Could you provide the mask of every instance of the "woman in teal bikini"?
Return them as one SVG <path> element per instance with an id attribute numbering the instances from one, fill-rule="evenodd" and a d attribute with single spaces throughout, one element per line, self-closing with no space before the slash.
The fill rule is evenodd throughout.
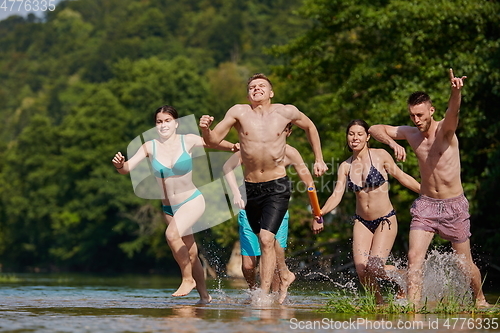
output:
<path id="1" fill-rule="evenodd" d="M 119 174 L 127 174 L 137 166 L 147 156 L 150 160 L 153 172 L 163 193 L 162 206 L 168 226 L 165 233 L 166 239 L 181 270 L 182 282 L 178 290 L 171 296 L 185 296 L 195 287 L 200 295 L 200 303 L 209 303 L 211 299 L 206 287 L 203 268 L 198 257 L 198 250 L 192 233 L 190 229 L 202 215 L 205 209 L 205 201 L 203 196 L 192 181 L 192 159 L 191 152 L 194 147 L 207 147 L 201 137 L 193 134 L 181 135 L 176 133 L 178 113 L 173 107 L 166 105 L 157 109 L 155 113 L 155 119 L 158 138 L 145 142 L 139 150 L 127 161 L 119 151 L 114 157 L 112 161 Z M 224 140 L 217 148 L 224 150 L 235 150 L 236 146 Z"/>
<path id="2" fill-rule="evenodd" d="M 346 133 L 348 148 L 354 154 L 339 166 L 338 177 L 334 191 L 321 210 L 324 215 L 333 210 L 340 202 L 346 189 L 354 192 L 356 196 L 356 213 L 353 218 L 353 258 L 358 276 L 364 287 L 374 292 L 378 303 L 384 303 L 376 278 L 388 279 L 388 271 L 395 270 L 394 266 L 385 265 L 393 245 L 397 232 L 397 221 L 394 210 L 389 197 L 388 174 L 392 175 L 404 186 L 418 193 L 421 185 L 412 177 L 403 172 L 396 164 L 388 152 L 382 149 L 372 149 L 367 146 L 370 137 L 368 133 L 369 125 L 362 120 L 354 120 L 349 123 Z"/>

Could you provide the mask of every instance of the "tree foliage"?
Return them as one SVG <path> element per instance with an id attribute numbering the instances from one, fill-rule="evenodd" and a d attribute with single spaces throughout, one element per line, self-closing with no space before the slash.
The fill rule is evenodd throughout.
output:
<path id="1" fill-rule="evenodd" d="M 221 119 L 226 109 L 235 103 L 245 102 L 245 82 L 254 70 L 266 72 L 273 57 L 263 52 L 263 48 L 272 46 L 277 35 L 292 36 L 303 19 L 290 20 L 290 12 L 300 1 L 290 1 L 290 10 L 270 5 L 263 1 L 246 1 L 98 0 L 83 1 L 61 1 L 54 12 L 48 12 L 45 18 L 13 16 L 0 22 L 0 114 L 4 120 L 0 125 L 0 263 L 4 269 L 65 269 L 91 271 L 160 269 L 167 270 L 173 260 L 163 235 L 165 225 L 158 200 L 143 200 L 134 195 L 129 177 L 120 176 L 109 162 L 117 151 L 126 151 L 128 142 L 154 125 L 152 116 L 155 109 L 162 104 L 173 104 L 182 115 L 210 113 Z M 227 223 L 232 236 L 222 235 L 229 245 L 236 240 L 235 225 Z M 292 23 L 279 28 L 273 20 Z M 219 236 L 208 235 L 205 239 L 214 239 Z M 259 21 L 256 34 L 255 20 Z"/>
<path id="2" fill-rule="evenodd" d="M 219 120 L 231 105 L 246 102 L 245 89 L 246 79 L 255 72 L 265 72 L 273 81 L 276 102 L 295 104 L 315 122 L 321 135 L 325 160 L 331 169 L 316 182 L 323 203 L 333 189 L 338 165 L 348 156 L 345 146 L 345 126 L 352 118 L 362 118 L 371 123 L 410 124 L 405 109 L 405 98 L 415 90 L 425 90 L 431 94 L 440 114 L 444 114 L 449 93 L 446 69 L 453 67 L 457 75 L 467 75 L 459 133 L 462 152 L 464 188 L 471 202 L 474 235 L 485 238 L 483 249 L 493 256 L 499 252 L 494 246 L 497 239 L 494 208 L 498 205 L 496 193 L 499 173 L 498 111 L 500 88 L 500 51 L 499 5 L 497 1 L 446 0 L 430 1 L 274 0 L 241 1 L 163 0 L 88 0 L 60 2 L 55 12 L 48 12 L 44 18 L 12 16 L 0 22 L 0 157 L 0 264 L 6 269 L 67 269 L 88 271 L 166 269 L 173 260 L 164 239 L 159 201 L 140 199 L 133 194 L 130 179 L 114 172 L 110 160 L 116 151 L 125 151 L 129 141 L 153 126 L 152 114 L 159 105 L 172 104 L 184 115 L 212 114 Z M 354 209 L 354 198 L 348 195 L 334 215 L 328 215 L 327 231 L 316 237 L 310 237 L 307 193 L 297 185 L 298 178 L 289 171 L 297 186 L 291 202 L 290 251 L 321 252 L 326 255 L 349 249 L 350 226 L 347 222 Z M 225 257 L 237 235 L 235 221 L 231 221 L 203 234 L 200 244 Z M 409 218 L 408 207 L 415 196 L 391 180 L 391 194 L 401 225 L 398 249 L 404 250 Z M 302 153 L 306 163 L 312 165 L 313 157 L 303 131 L 296 129 L 288 141 Z M 411 153 L 402 169 L 417 176 L 417 162 Z M 237 136 L 232 132 L 228 138 L 234 142 Z"/>

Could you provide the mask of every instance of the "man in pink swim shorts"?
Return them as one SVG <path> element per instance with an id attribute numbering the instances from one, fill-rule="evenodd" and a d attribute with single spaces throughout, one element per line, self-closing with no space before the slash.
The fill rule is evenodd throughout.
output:
<path id="1" fill-rule="evenodd" d="M 454 243 L 461 243 L 467 241 L 471 235 L 470 230 L 470 223 L 469 204 L 467 198 L 462 194 L 456 197 L 445 199 L 437 199 L 423 195 L 416 199 L 412 206 L 410 211 L 412 218 L 410 230 L 422 230 L 438 234 L 444 239 Z"/>
<path id="2" fill-rule="evenodd" d="M 464 258 L 463 265 L 467 273 L 471 278 L 471 286 L 473 290 L 477 307 L 489 307 L 482 290 L 480 271 L 473 261 L 470 248 L 470 226 L 467 200 L 464 196 L 460 173 L 460 161 L 458 140 L 455 132 L 458 125 L 461 100 L 461 91 L 466 77 L 454 77 L 452 69 L 450 69 L 451 94 L 444 120 L 436 121 L 433 117 L 435 110 L 429 95 L 423 92 L 414 92 L 408 99 L 408 109 L 410 117 L 415 126 L 399 126 L 375 125 L 370 128 L 369 133 L 377 140 L 388 145 L 393 149 L 398 160 L 405 160 L 406 154 L 405 149 L 393 140 L 407 140 L 414 151 L 418 160 L 421 177 L 421 187 L 420 196 L 411 207 L 412 221 L 410 226 L 408 264 L 408 300 L 416 306 L 420 306 L 422 291 L 422 270 L 427 250 L 435 233 L 439 234 L 443 238 L 450 241 L 455 252 Z"/>

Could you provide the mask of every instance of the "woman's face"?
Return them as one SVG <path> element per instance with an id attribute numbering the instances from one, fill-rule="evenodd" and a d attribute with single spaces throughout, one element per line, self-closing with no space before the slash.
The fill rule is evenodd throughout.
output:
<path id="1" fill-rule="evenodd" d="M 166 138 L 170 137 L 170 136 L 176 132 L 176 129 L 178 125 L 177 121 L 174 119 L 170 113 L 165 113 L 161 112 L 156 115 L 156 127 L 158 132 L 161 137 Z"/>
<path id="2" fill-rule="evenodd" d="M 360 151 L 366 147 L 367 143 L 370 138 L 370 136 L 366 131 L 364 127 L 359 125 L 354 125 L 349 128 L 349 130 L 347 134 L 347 142 L 350 148 L 354 151 Z"/>

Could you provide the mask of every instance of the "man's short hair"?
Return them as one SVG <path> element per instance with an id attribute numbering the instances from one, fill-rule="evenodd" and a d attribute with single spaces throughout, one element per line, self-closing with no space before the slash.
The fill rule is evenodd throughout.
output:
<path id="1" fill-rule="evenodd" d="M 272 90 L 273 86 L 271 82 L 267 76 L 261 73 L 257 73 L 248 79 L 247 84 L 247 89 L 249 85 L 253 80 L 259 79 L 263 79 L 267 81 L 270 85 Z"/>
<path id="2" fill-rule="evenodd" d="M 421 91 L 417 91 L 417 92 L 412 93 L 409 97 L 407 101 L 408 106 L 410 107 L 418 105 L 427 102 L 432 105 L 432 102 L 430 96 L 426 93 Z"/>

